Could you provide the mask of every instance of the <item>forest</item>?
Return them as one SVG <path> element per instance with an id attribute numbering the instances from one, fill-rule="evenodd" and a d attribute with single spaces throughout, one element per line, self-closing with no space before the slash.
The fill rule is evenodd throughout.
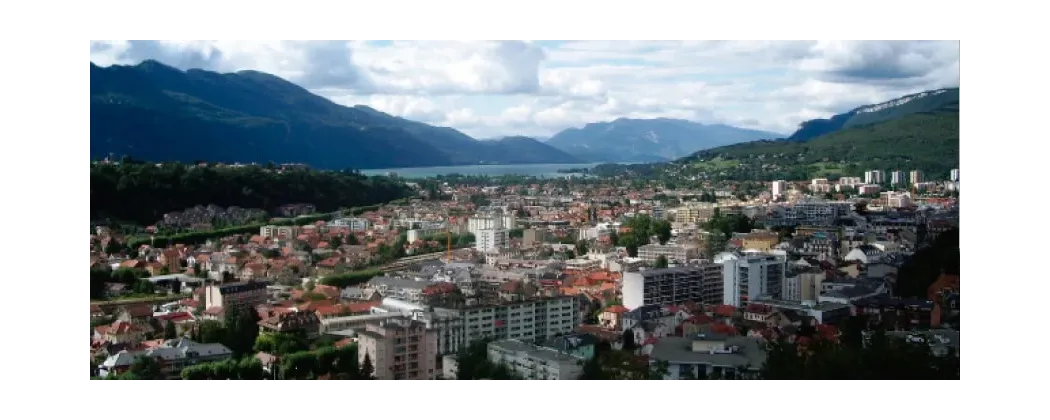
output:
<path id="1" fill-rule="evenodd" d="M 314 205 L 321 212 L 330 212 L 343 208 L 372 205 L 387 202 L 408 196 L 410 190 L 404 183 L 385 177 L 367 177 L 356 171 L 323 171 L 304 168 L 278 170 L 271 165 L 234 167 L 207 165 L 190 165 L 178 163 L 148 163 L 125 159 L 119 163 L 97 163 L 92 165 L 90 183 L 91 219 L 147 225 L 156 223 L 165 213 L 182 210 L 198 205 L 232 206 L 261 209 L 271 212 L 278 207 L 287 204 L 306 203 Z"/>

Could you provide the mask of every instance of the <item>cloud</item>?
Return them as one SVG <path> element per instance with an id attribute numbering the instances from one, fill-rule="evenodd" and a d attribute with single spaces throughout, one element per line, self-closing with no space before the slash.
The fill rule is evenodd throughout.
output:
<path id="1" fill-rule="evenodd" d="M 563 129 L 618 118 L 680 118 L 788 133 L 806 119 L 829 116 L 864 104 L 879 102 L 918 91 L 959 85 L 959 42 L 953 41 L 600 41 L 571 42 L 491 41 L 479 42 L 411 41 L 279 41 L 257 42 L 227 41 L 98 41 L 91 44 L 91 60 L 99 65 L 132 64 L 151 58 L 182 69 L 197 68 L 226 72 L 250 69 L 276 74 L 343 105 L 363 104 L 405 118 L 456 128 L 476 137 L 487 138 L 514 135 L 549 136 Z"/>

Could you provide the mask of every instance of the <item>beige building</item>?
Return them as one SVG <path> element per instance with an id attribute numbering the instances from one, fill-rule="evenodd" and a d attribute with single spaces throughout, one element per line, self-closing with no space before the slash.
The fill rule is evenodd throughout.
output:
<path id="1" fill-rule="evenodd" d="M 260 227 L 260 236 L 268 238 L 295 238 L 297 235 L 299 230 L 297 226 L 287 226 L 268 225 Z"/>
<path id="2" fill-rule="evenodd" d="M 691 260 L 701 258 L 698 247 L 690 245 L 670 245 L 648 244 L 638 247 L 638 258 L 650 264 L 655 263 L 660 256 L 664 256 L 669 261 L 675 261 L 680 264 L 684 264 Z"/>
<path id="3" fill-rule="evenodd" d="M 714 205 L 707 205 L 705 206 L 688 206 L 676 208 L 675 217 L 675 222 L 690 224 L 707 221 L 711 216 L 712 218 L 715 209 Z"/>
<path id="4" fill-rule="evenodd" d="M 743 248 L 748 250 L 753 249 L 763 252 L 769 252 L 780 242 L 779 235 L 771 232 L 754 232 L 745 236 L 743 240 Z"/>
<path id="5" fill-rule="evenodd" d="M 409 380 L 434 379 L 442 373 L 437 370 L 437 332 L 426 328 L 425 323 L 406 319 L 392 318 L 365 325 L 365 330 L 358 333 L 359 363 L 363 363 L 367 354 L 373 366 L 375 379 L 383 380 Z"/>
<path id="6" fill-rule="evenodd" d="M 205 290 L 205 305 L 208 309 L 217 307 L 225 309 L 247 307 L 253 308 L 257 305 L 267 303 L 268 295 L 265 283 L 250 281 L 241 282 L 207 286 Z"/>

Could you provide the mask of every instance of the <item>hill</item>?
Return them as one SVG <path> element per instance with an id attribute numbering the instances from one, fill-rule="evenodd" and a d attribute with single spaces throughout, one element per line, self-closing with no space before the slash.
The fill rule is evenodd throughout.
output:
<path id="1" fill-rule="evenodd" d="M 313 204 L 321 212 L 383 203 L 408 196 L 411 192 L 405 184 L 385 177 L 367 177 L 351 171 L 321 171 L 308 169 L 274 170 L 258 166 L 234 167 L 204 167 L 174 163 L 158 164 L 125 161 L 118 164 L 92 164 L 90 179 L 90 211 L 92 220 L 108 219 L 145 225 L 156 223 L 165 213 L 184 210 L 197 205 L 237 206 L 242 208 L 261 209 L 273 213 L 279 206 L 297 203 Z"/>
<path id="2" fill-rule="evenodd" d="M 801 180 L 819 177 L 860 176 L 865 170 L 923 170 L 929 179 L 945 179 L 950 170 L 959 166 L 959 114 L 948 109 L 929 113 L 916 113 L 882 122 L 845 128 L 802 142 L 780 141 L 761 141 L 745 143 L 705 150 L 677 162 L 692 172 L 703 172 L 714 178 L 745 180 L 773 180 L 778 179 Z"/>
<path id="3" fill-rule="evenodd" d="M 149 161 L 296 162 L 327 169 L 432 166 L 472 164 L 577 163 L 578 159 L 538 141 L 481 142 L 451 128 L 437 127 L 389 115 L 364 106 L 347 107 L 339 105 L 273 75 L 252 71 L 223 74 L 201 70 L 182 71 L 148 59 L 138 65 L 101 67 L 91 64 L 91 158 L 100 159 L 111 154 L 118 156 L 129 155 Z"/>
<path id="4" fill-rule="evenodd" d="M 845 113 L 835 115 L 827 119 L 820 119 L 810 120 L 802 123 L 797 131 L 786 139 L 790 141 L 805 141 L 843 129 L 885 122 L 915 114 L 943 111 L 952 112 L 958 112 L 959 100 L 959 88 L 949 88 L 922 92 L 905 96 L 881 103 L 859 107 Z"/>
<path id="5" fill-rule="evenodd" d="M 596 162 L 642 162 L 665 161 L 683 157 L 698 150 L 752 140 L 781 137 L 780 134 L 720 125 L 707 125 L 689 121 L 670 119 L 630 119 L 622 118 L 610 122 L 592 123 L 580 128 L 569 128 L 558 133 L 544 143 L 587 161 Z"/>

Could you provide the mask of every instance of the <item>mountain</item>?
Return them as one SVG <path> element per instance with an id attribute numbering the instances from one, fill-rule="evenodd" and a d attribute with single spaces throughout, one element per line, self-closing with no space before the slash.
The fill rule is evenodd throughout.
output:
<path id="1" fill-rule="evenodd" d="M 585 160 L 595 162 L 646 162 L 671 160 L 685 156 L 694 151 L 751 140 L 783 137 L 779 134 L 722 125 L 707 125 L 689 121 L 672 119 L 630 119 L 623 118 L 610 122 L 592 123 L 580 128 L 569 128 L 558 133 L 544 143 Z"/>
<path id="2" fill-rule="evenodd" d="M 938 111 L 958 111 L 959 101 L 959 88 L 949 88 L 922 92 L 908 95 L 882 103 L 862 106 L 845 113 L 835 115 L 827 119 L 820 119 L 810 120 L 802 123 L 797 131 L 786 139 L 790 141 L 806 141 L 819 136 L 844 129 L 888 121 L 919 113 L 926 113 Z"/>
<path id="3" fill-rule="evenodd" d="M 842 126 L 830 132 L 800 141 L 758 141 L 737 144 L 701 151 L 677 162 L 689 172 L 702 173 L 714 178 L 750 180 L 771 180 L 780 179 L 801 180 L 821 177 L 860 176 L 864 171 L 873 169 L 909 171 L 915 169 L 923 171 L 929 179 L 945 179 L 951 169 L 959 167 L 959 129 L 958 88 L 953 93 L 939 98 L 929 96 L 939 93 L 910 95 L 894 101 L 858 108 Z"/>
<path id="4" fill-rule="evenodd" d="M 249 70 L 225 74 L 195 69 L 182 71 L 149 59 L 137 65 L 101 67 L 91 64 L 91 159 L 127 155 L 147 161 L 296 162 L 327 169 L 438 166 L 477 164 L 577 163 L 579 159 L 537 141 L 520 139 L 509 141 L 481 142 L 451 128 L 437 127 L 389 115 L 365 106 L 345 107 L 313 94 L 301 87 L 269 74 Z"/>

